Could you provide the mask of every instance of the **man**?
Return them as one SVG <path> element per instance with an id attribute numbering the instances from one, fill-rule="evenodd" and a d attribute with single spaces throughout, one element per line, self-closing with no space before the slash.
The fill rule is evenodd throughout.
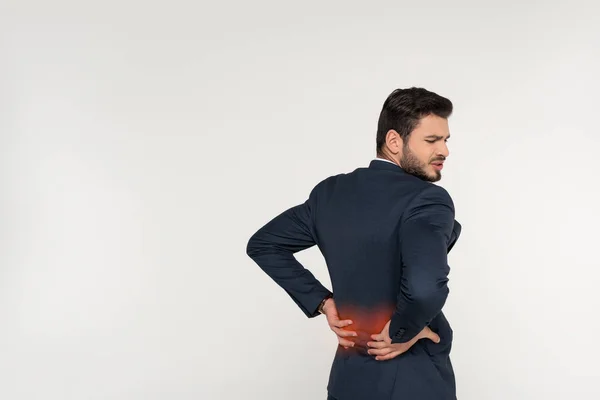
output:
<path id="1" fill-rule="evenodd" d="M 376 141 L 377 157 L 368 167 L 329 177 L 316 185 L 305 202 L 289 209 L 269 222 L 252 236 L 247 247 L 247 253 L 293 300 L 309 318 L 325 313 L 330 327 L 337 335 L 339 344 L 332 366 L 327 389 L 331 400 L 447 400 L 456 398 L 454 375 L 449 356 L 453 333 L 441 310 L 449 292 L 447 285 L 449 269 L 447 255 L 460 234 L 461 226 L 454 218 L 454 205 L 447 191 L 433 183 L 439 181 L 444 163 L 449 154 L 447 144 L 449 137 L 448 119 L 454 109 L 450 100 L 422 88 L 396 89 L 385 101 L 379 119 Z M 294 253 L 317 244 L 325 258 L 333 287 L 332 293 L 295 259 Z"/>

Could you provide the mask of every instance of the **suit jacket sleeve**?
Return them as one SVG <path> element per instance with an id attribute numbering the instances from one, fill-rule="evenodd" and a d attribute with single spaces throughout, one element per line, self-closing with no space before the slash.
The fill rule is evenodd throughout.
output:
<path id="1" fill-rule="evenodd" d="M 447 255 L 452 235 L 454 223 L 454 205 L 446 190 L 436 185 L 431 185 L 414 198 L 404 214 L 400 226 L 400 246 L 402 261 L 401 283 L 395 311 L 391 319 L 389 331 L 393 343 L 404 343 L 415 337 L 441 310 L 446 301 L 449 290 L 447 285 L 449 270 Z"/>
<path id="2" fill-rule="evenodd" d="M 304 203 L 291 208 L 282 213 L 270 221 L 256 232 L 250 239 L 247 245 L 247 253 L 265 273 L 269 275 L 288 294 L 309 319 L 319 315 L 317 308 L 323 299 L 331 293 L 295 258 L 294 253 L 316 245 L 314 223 L 314 210 L 316 203 L 316 192 L 314 188 L 309 197 Z"/>

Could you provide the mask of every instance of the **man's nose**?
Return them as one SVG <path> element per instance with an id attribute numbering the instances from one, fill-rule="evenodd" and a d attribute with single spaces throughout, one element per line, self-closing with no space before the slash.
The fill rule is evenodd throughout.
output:
<path id="1" fill-rule="evenodd" d="M 449 156 L 449 151 L 448 147 L 446 143 L 443 143 L 438 149 L 438 155 L 445 157 L 445 158 Z"/>

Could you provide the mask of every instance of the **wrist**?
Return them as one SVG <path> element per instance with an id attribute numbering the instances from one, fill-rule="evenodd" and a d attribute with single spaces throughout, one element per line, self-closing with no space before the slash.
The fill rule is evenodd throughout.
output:
<path id="1" fill-rule="evenodd" d="M 333 301 L 332 295 L 328 295 L 322 300 L 318 307 L 318 312 L 322 314 L 325 314 L 329 306 Z"/>
<path id="2" fill-rule="evenodd" d="M 327 314 L 329 310 L 333 307 L 335 307 L 333 298 L 327 298 L 324 302 L 322 309 L 323 310 L 323 314 Z"/>

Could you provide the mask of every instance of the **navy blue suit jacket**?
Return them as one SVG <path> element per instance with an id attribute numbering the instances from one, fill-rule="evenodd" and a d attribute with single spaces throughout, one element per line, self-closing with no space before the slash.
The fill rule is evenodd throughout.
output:
<path id="1" fill-rule="evenodd" d="M 456 398 L 454 375 L 449 355 L 452 341 L 452 329 L 441 311 L 449 292 L 447 285 L 449 269 L 447 255 L 460 235 L 461 226 L 454 218 L 454 204 L 446 190 L 407 173 L 397 165 L 374 159 L 367 168 L 359 168 L 352 172 L 329 177 L 316 185 L 305 202 L 280 214 L 257 231 L 248 242 L 247 253 L 293 300 L 308 318 L 319 316 L 317 309 L 323 298 L 332 293 L 341 319 L 352 319 L 355 323 L 348 328 L 358 332 L 354 348 L 348 349 L 338 346 L 331 369 L 328 386 L 329 393 L 340 400 L 444 400 Z M 408 342 L 426 326 L 439 334 L 441 342 L 437 344 L 427 340 L 420 340 L 407 352 L 391 360 L 379 361 L 367 353 L 370 335 L 381 331 L 389 319 L 392 343 Z M 332 292 L 326 288 L 296 260 L 293 253 L 318 245 L 326 261 L 332 284 Z"/>

